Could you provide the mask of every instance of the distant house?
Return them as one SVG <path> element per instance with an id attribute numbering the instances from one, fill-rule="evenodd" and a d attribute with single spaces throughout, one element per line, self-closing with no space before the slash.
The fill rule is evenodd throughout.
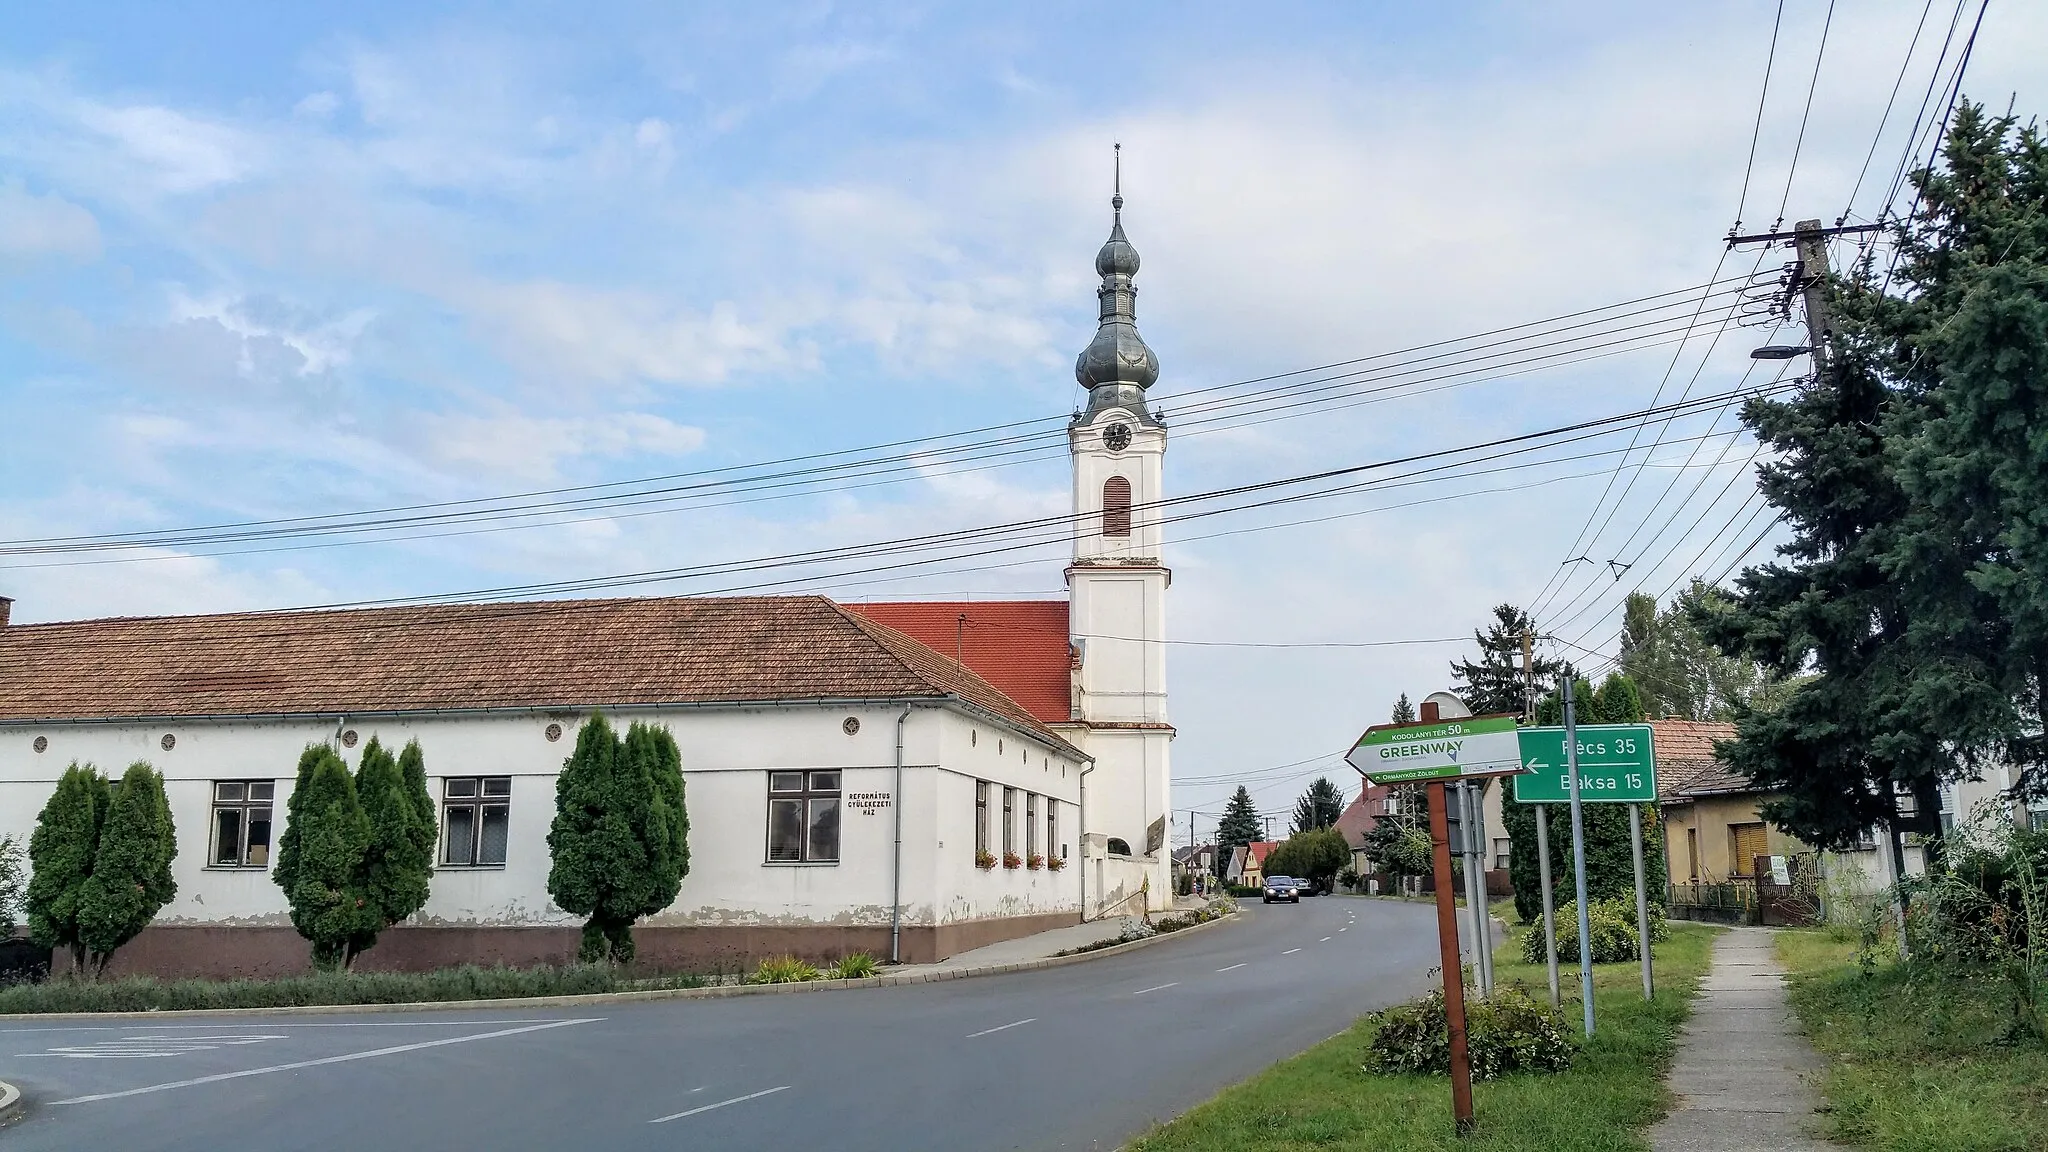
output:
<path id="1" fill-rule="evenodd" d="M 1365 839 L 1383 818 L 1405 814 L 1408 805 L 1415 805 L 1417 814 L 1422 811 L 1419 790 L 1413 787 L 1392 787 L 1384 785 L 1367 785 L 1355 796 L 1334 825 L 1351 846 L 1353 865 L 1361 876 L 1374 876 L 1376 869 L 1363 850 Z M 1512 891 L 1509 875 L 1509 839 L 1502 809 L 1504 784 L 1488 783 L 1482 805 L 1487 832 L 1486 881 L 1490 895 L 1506 895 Z M 1434 888 L 1425 880 L 1423 892 Z"/>
<path id="2" fill-rule="evenodd" d="M 1278 846 L 1278 842 L 1255 842 L 1251 844 L 1234 848 L 1225 878 L 1229 883 L 1247 886 L 1258 886 L 1264 882 L 1264 862 L 1273 849 Z"/>

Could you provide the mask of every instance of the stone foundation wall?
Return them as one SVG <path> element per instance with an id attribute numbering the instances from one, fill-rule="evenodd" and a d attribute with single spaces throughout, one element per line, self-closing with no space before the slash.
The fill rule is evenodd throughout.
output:
<path id="1" fill-rule="evenodd" d="M 636 928 L 637 966 L 652 971 L 714 974 L 748 970 L 768 956 L 790 955 L 824 964 L 862 950 L 886 962 L 890 951 L 889 926 L 645 926 Z M 289 927 L 268 927 L 154 925 L 118 951 L 108 974 L 214 978 L 271 977 L 311 972 L 308 943 Z M 574 962 L 580 934 L 575 927 L 397 927 L 382 933 L 376 946 L 356 961 L 363 971 L 423 971 L 469 964 L 523 967 Z M 1078 923 L 1078 913 L 1054 913 L 926 926 L 905 926 L 900 935 L 903 962 L 930 963 L 982 946 Z"/>

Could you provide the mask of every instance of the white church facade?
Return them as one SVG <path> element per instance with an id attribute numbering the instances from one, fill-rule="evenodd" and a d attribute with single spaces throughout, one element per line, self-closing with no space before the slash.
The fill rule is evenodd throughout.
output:
<path id="1" fill-rule="evenodd" d="M 1159 511 L 1166 432 L 1144 399 L 1159 364 L 1134 327 L 1136 254 L 1121 230 L 1119 195 L 1114 231 L 1100 253 L 1100 329 L 1076 365 L 1090 402 L 1071 424 L 1075 526 L 1066 600 L 840 604 L 818 596 L 636 598 L 122 619 L 10 625 L 0 598 L 0 832 L 25 844 L 61 772 L 74 761 L 113 775 L 140 759 L 163 772 L 178 834 L 177 896 L 116 960 L 117 970 L 220 976 L 302 972 L 309 959 L 269 870 L 300 751 L 327 742 L 354 768 L 367 741 L 421 743 L 442 832 L 428 905 L 361 958 L 369 969 L 560 962 L 574 956 L 578 925 L 546 895 L 555 775 L 592 714 L 667 725 L 683 754 L 692 864 L 675 903 L 637 927 L 640 956 L 660 966 L 733 969 L 777 953 L 830 959 L 856 950 L 916 963 L 1088 918 L 1172 904 L 1166 820 L 1171 779 L 1164 653 L 1165 569 Z"/>

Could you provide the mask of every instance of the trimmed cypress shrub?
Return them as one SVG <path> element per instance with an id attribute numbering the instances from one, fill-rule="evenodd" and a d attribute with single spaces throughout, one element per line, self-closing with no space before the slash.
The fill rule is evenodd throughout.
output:
<path id="1" fill-rule="evenodd" d="M 382 929 L 402 921 L 422 907 L 428 898 L 437 828 L 432 817 L 432 802 L 426 791 L 423 755 L 416 740 L 407 745 L 402 758 L 394 758 L 374 735 L 364 749 L 355 779 L 356 793 L 371 832 L 361 861 L 359 883 L 376 914 L 372 924 L 350 941 L 343 966 L 351 965 L 355 956 L 373 947 Z"/>
<path id="2" fill-rule="evenodd" d="M 90 956 L 95 976 L 103 972 L 118 948 L 134 938 L 178 891 L 170 867 L 177 850 L 175 828 L 160 775 L 146 762 L 131 763 L 113 792 L 94 857 L 93 871 L 81 890 L 78 914 L 79 940 Z"/>
<path id="3" fill-rule="evenodd" d="M 111 788 L 93 766 L 71 763 L 39 815 L 29 846 L 31 875 L 24 903 L 32 938 L 43 947 L 69 950 L 76 970 L 84 971 L 87 949 L 80 936 L 80 908 L 85 885 L 91 876 L 101 831 L 112 797 Z"/>
<path id="4" fill-rule="evenodd" d="M 559 908 L 586 918 L 578 957 L 586 962 L 628 962 L 634 957 L 633 922 L 672 904 L 688 867 L 687 832 L 679 751 L 667 729 L 635 723 L 622 741 L 600 713 L 584 725 L 557 781 L 557 811 L 547 839 L 552 857 L 547 889 Z"/>
<path id="5" fill-rule="evenodd" d="M 295 928 L 311 943 L 313 964 L 322 969 L 345 969 L 357 953 L 354 945 L 366 937 L 373 940 L 382 918 L 363 884 L 363 861 L 372 837 L 372 828 L 359 800 L 354 781 L 341 757 L 326 745 L 312 745 L 300 759 L 300 782 L 287 805 L 288 826 L 279 843 L 279 863 L 273 876 L 285 891 Z"/>

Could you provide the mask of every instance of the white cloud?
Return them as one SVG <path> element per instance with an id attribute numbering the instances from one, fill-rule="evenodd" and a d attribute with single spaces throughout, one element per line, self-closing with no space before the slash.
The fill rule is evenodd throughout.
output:
<path id="1" fill-rule="evenodd" d="M 52 192 L 39 195 L 27 191 L 21 180 L 0 181 L 0 262 L 51 257 L 88 261 L 99 258 L 102 242 L 98 224 L 92 213 Z"/>
<path id="2" fill-rule="evenodd" d="M 625 412 L 597 416 L 575 417 L 533 416 L 519 413 L 485 414 L 460 413 L 425 416 L 419 419 L 419 445 L 439 463 L 456 472 L 483 471 L 499 475 L 538 480 L 553 479 L 564 461 L 583 457 L 656 459 L 671 462 L 703 447 L 705 431 L 647 413 Z"/>
<path id="3" fill-rule="evenodd" d="M 798 359 L 777 330 L 744 318 L 734 303 L 721 300 L 702 310 L 681 306 L 648 292 L 586 288 L 556 281 L 537 280 L 510 284 L 476 283 L 458 294 L 479 329 L 531 375 L 570 383 L 647 381 L 689 385 L 716 384 L 741 371 L 790 364 Z"/>
<path id="4" fill-rule="evenodd" d="M 298 115 L 318 119 L 328 117 L 339 108 L 340 100 L 336 94 L 330 91 L 323 90 L 309 94 L 294 105 L 293 112 Z"/>
<path id="5" fill-rule="evenodd" d="M 190 193 L 237 181 L 249 173 L 253 165 L 251 141 L 240 131 L 155 105 L 113 106 L 82 100 L 74 106 L 75 121 L 116 145 L 128 160 L 151 172 L 164 192 Z"/>

